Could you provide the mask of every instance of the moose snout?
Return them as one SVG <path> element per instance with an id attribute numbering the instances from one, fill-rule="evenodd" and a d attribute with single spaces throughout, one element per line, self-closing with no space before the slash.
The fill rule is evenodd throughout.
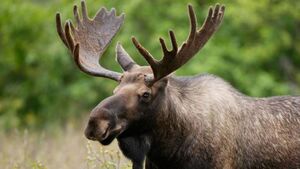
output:
<path id="1" fill-rule="evenodd" d="M 98 120 L 93 118 L 91 119 L 90 119 L 84 133 L 87 139 L 93 140 L 97 140 L 100 141 L 106 138 L 108 134 L 109 130 L 109 121 L 107 120 Z"/>
<path id="2" fill-rule="evenodd" d="M 92 111 L 87 126 L 85 130 L 85 135 L 87 139 L 99 141 L 102 144 L 108 144 L 124 130 L 120 130 L 124 128 L 121 124 L 119 118 L 117 117 L 118 113 L 118 112 L 122 111 L 122 101 L 121 97 L 119 95 L 115 96 L 112 96 L 108 98 L 107 98 L 98 104 Z"/>
<path id="3" fill-rule="evenodd" d="M 87 139 L 92 140 L 97 140 L 96 135 L 97 137 L 96 130 L 97 127 L 96 120 L 92 120 L 90 119 L 84 133 Z"/>

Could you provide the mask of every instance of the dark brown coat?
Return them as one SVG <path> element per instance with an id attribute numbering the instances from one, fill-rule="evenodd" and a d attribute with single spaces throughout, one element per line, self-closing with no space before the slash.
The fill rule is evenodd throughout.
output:
<path id="1" fill-rule="evenodd" d="M 134 62 L 119 43 L 116 48 L 117 60 L 124 71 L 122 74 L 104 68 L 98 62 L 110 42 L 120 28 L 124 19 L 124 15 L 117 16 L 114 10 L 109 11 L 104 8 L 98 11 L 93 19 L 88 18 L 85 2 L 81 1 L 81 16 L 75 4 L 74 8 L 75 26 L 68 20 L 63 29 L 59 12 L 56 16 L 57 29 L 59 36 L 72 55 L 77 66 L 84 72 L 91 75 L 112 79 L 119 83 L 112 96 L 105 99 L 96 106 L 91 113 L 85 134 L 88 139 L 99 141 L 102 145 L 108 145 L 116 138 L 122 151 L 133 163 L 133 169 L 143 169 L 143 163 L 146 157 L 146 169 L 296 169 L 300 169 L 300 97 L 290 96 L 263 98 L 254 98 L 243 95 L 222 79 L 212 75 L 201 75 L 193 77 L 177 77 L 169 75 L 190 60 L 205 44 L 218 28 L 222 21 L 225 10 L 225 6 L 217 4 L 210 8 L 205 21 L 201 27 L 197 29 L 197 20 L 192 5 L 188 5 L 188 9 L 191 27 L 189 36 L 182 45 L 178 48 L 174 32 L 170 31 L 172 49 L 168 51 L 164 40 L 160 39 L 161 46 L 163 51 L 163 58 L 159 61 L 155 60 L 147 50 L 134 38 L 132 39 L 135 46 L 151 67 L 141 67 Z"/>

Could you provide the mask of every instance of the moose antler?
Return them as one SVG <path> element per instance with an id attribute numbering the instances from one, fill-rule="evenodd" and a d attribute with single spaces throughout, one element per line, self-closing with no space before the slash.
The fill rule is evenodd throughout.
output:
<path id="1" fill-rule="evenodd" d="M 63 30 L 60 15 L 58 12 L 56 15 L 56 21 L 57 31 L 61 39 L 68 49 L 70 50 L 77 65 L 82 71 L 88 74 L 95 76 L 105 77 L 114 80 L 118 81 L 120 77 L 119 73 L 103 68 L 99 63 L 99 61 L 106 48 L 116 34 L 119 30 L 123 22 L 124 18 L 124 14 L 117 16 L 114 9 L 108 11 L 104 8 L 102 8 L 98 11 L 93 19 L 89 19 L 86 6 L 84 1 L 81 1 L 82 13 L 82 19 L 79 15 L 77 5 L 74 5 L 74 15 L 76 22 L 77 27 L 74 27 L 71 21 L 67 21 Z"/>
<path id="2" fill-rule="evenodd" d="M 188 5 L 189 16 L 190 20 L 190 33 L 188 39 L 181 46 L 178 51 L 178 47 L 175 36 L 173 31 L 169 31 L 169 33 L 173 49 L 169 51 L 166 46 L 164 39 L 160 38 L 160 42 L 163 52 L 163 58 L 159 61 L 153 58 L 151 54 L 133 37 L 132 40 L 135 46 L 141 54 L 151 66 L 153 72 L 154 78 L 150 78 L 147 82 L 149 86 L 152 86 L 155 82 L 168 75 L 183 65 L 195 55 L 205 44 L 217 29 L 222 21 L 224 14 L 226 8 L 222 5 L 216 4 L 214 8 L 210 7 L 208 14 L 204 23 L 201 28 L 197 31 L 197 23 L 196 16 L 193 9 L 192 5 Z"/>

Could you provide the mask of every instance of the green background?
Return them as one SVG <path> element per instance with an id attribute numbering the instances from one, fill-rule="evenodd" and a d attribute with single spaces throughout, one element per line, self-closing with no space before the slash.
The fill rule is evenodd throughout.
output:
<path id="1" fill-rule="evenodd" d="M 147 64 L 133 46 L 130 39 L 133 34 L 157 59 L 162 56 L 158 40 L 160 36 L 168 38 L 168 29 L 174 30 L 180 43 L 184 41 L 188 35 L 189 27 L 186 6 L 189 2 L 193 4 L 196 11 L 199 24 L 204 20 L 209 6 L 218 2 L 226 5 L 225 18 L 219 30 L 201 51 L 190 61 L 178 71 L 176 75 L 194 75 L 205 72 L 217 75 L 230 82 L 235 88 L 248 95 L 258 97 L 263 97 L 275 95 L 300 95 L 300 0 L 262 0 L 258 1 L 234 0 L 205 1 L 201 0 L 101 0 L 94 1 L 86 0 L 91 18 L 102 5 L 108 8 L 115 7 L 118 13 L 122 12 L 126 13 L 125 23 L 101 60 L 104 66 L 116 71 L 122 71 L 115 61 L 115 44 L 120 41 L 133 58 L 141 65 Z M 72 7 L 76 2 L 79 6 L 80 1 L 60 0 L 49 1 L 33 0 L 2 0 L 0 6 L 0 130 L 7 130 L 24 127 L 38 129 L 64 125 L 69 121 L 78 121 L 83 117 L 87 117 L 90 110 L 104 98 L 112 94 L 112 90 L 117 84 L 111 80 L 89 76 L 78 70 L 65 47 L 58 37 L 55 26 L 55 13 L 60 10 L 63 19 L 72 18 Z"/>

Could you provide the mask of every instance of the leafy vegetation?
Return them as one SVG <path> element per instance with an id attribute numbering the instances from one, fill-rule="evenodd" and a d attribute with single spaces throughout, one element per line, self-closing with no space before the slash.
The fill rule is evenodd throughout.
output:
<path id="1" fill-rule="evenodd" d="M 114 60 L 114 47 L 117 41 L 121 42 L 135 60 L 144 66 L 145 62 L 132 45 L 130 38 L 133 34 L 159 59 L 161 52 L 158 41 L 159 36 L 168 37 L 168 29 L 175 30 L 179 43 L 183 41 L 188 34 L 189 27 L 186 9 L 186 5 L 189 1 L 195 6 L 199 22 L 203 21 L 209 6 L 217 2 L 226 4 L 226 12 L 224 21 L 220 29 L 204 48 L 201 52 L 177 72 L 178 75 L 193 75 L 207 72 L 220 76 L 244 93 L 252 96 L 291 95 L 300 94 L 300 1 L 294 0 L 263 0 L 259 2 L 242 0 L 209 0 L 205 1 L 199 0 L 157 0 L 147 1 L 137 0 L 123 1 L 109 0 L 93 1 L 87 0 L 90 16 L 96 12 L 100 6 L 114 7 L 119 11 L 126 12 L 126 19 L 121 31 L 108 49 L 102 61 L 105 66 L 117 71 L 122 71 Z M 64 19 L 71 18 L 73 4 L 80 1 L 66 0 L 61 1 L 55 0 L 50 1 L 22 0 L 2 0 L 0 7 L 0 114 L 0 128 L 7 130 L 23 127 L 36 128 L 58 126 L 65 123 L 67 119 L 75 120 L 88 115 L 89 110 L 105 97 L 110 95 L 116 83 L 106 79 L 94 78 L 79 72 L 62 43 L 57 36 L 54 19 L 56 11 L 60 11 Z"/>

